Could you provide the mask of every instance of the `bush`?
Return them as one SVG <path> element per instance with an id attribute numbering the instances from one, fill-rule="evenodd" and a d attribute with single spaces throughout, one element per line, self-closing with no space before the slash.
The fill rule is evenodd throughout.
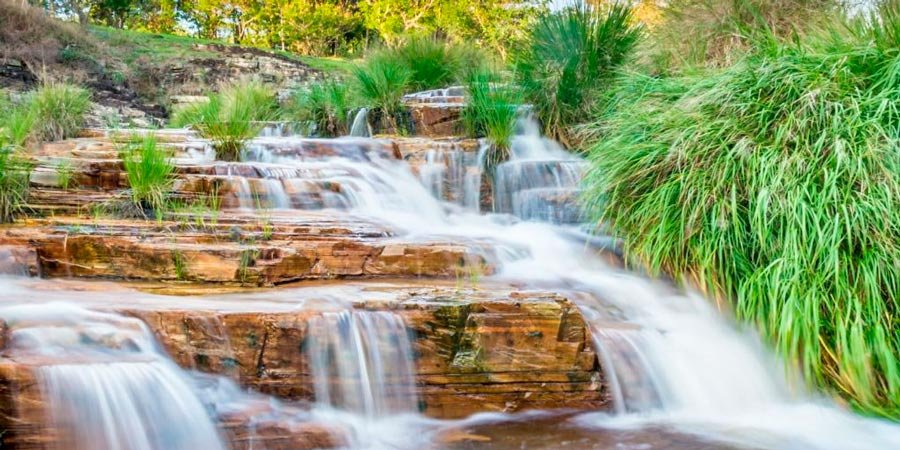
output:
<path id="1" fill-rule="evenodd" d="M 86 115 L 90 108 L 90 93 L 85 89 L 68 84 L 45 84 L 30 94 L 25 105 L 34 116 L 34 126 L 32 130 L 34 137 L 42 141 L 54 141 L 74 137 L 84 124 Z"/>
<path id="2" fill-rule="evenodd" d="M 363 102 L 377 110 L 388 123 L 388 125 L 399 131 L 397 119 L 403 111 L 402 98 L 410 84 L 412 77 L 412 73 L 406 65 L 395 58 L 379 54 L 369 58 L 361 65 L 354 68 L 354 75 L 356 80 L 358 92 Z"/>
<path id="3" fill-rule="evenodd" d="M 133 203 L 143 209 L 150 209 L 159 212 L 164 209 L 166 198 L 171 189 L 174 182 L 174 172 L 175 168 L 169 153 L 158 145 L 155 136 L 148 135 L 144 137 L 135 137 L 121 153 L 121 155 L 131 190 L 131 195 Z"/>
<path id="4" fill-rule="evenodd" d="M 462 113 L 462 118 L 469 135 L 473 137 L 485 137 L 491 145 L 490 151 L 486 155 L 483 163 L 487 173 L 492 174 L 496 165 L 508 159 L 512 139 L 515 133 L 519 106 L 522 99 L 516 90 L 508 86 L 498 84 L 499 77 L 488 71 L 477 71 L 470 75 L 467 81 L 467 92 L 466 105 Z"/>
<path id="5" fill-rule="evenodd" d="M 289 113 L 294 119 L 315 124 L 317 134 L 325 136 L 340 136 L 349 134 L 349 115 L 358 105 L 348 85 L 339 81 L 330 80 L 320 83 L 314 84 L 305 89 L 296 91 L 292 96 Z"/>
<path id="6" fill-rule="evenodd" d="M 571 126 L 585 121 L 593 105 L 604 89 L 608 87 L 614 74 L 634 48 L 642 30 L 632 19 L 631 7 L 618 3 L 603 9 L 580 3 L 555 13 L 541 17 L 531 32 L 529 43 L 518 56 L 516 62 L 517 83 L 522 87 L 526 100 L 534 106 L 534 111 L 542 123 L 545 134 L 571 147 L 574 142 Z"/>
<path id="7" fill-rule="evenodd" d="M 758 325 L 782 353 L 800 364 L 810 382 L 838 391 L 862 410 L 900 417 L 900 329 L 897 325 L 900 284 L 900 164 L 900 108 L 896 107 L 900 92 L 900 15 L 886 8 L 879 19 L 857 23 L 850 33 L 840 26 L 791 44 L 772 45 L 757 49 L 733 67 L 701 76 L 664 79 L 633 75 L 612 104 L 616 110 L 595 126 L 604 137 L 591 149 L 586 198 L 597 217 L 626 239 L 628 250 L 656 272 L 684 274 L 708 290 L 735 299 L 737 315 Z"/>
<path id="8" fill-rule="evenodd" d="M 273 91 L 257 81 L 235 83 L 223 86 L 218 93 L 211 95 L 209 102 L 190 105 L 174 115 L 171 124 L 178 126 L 193 125 L 202 136 L 212 140 L 219 159 L 229 161 L 238 161 L 246 141 L 257 136 L 268 121 L 276 120 L 279 116 L 278 104 Z"/>

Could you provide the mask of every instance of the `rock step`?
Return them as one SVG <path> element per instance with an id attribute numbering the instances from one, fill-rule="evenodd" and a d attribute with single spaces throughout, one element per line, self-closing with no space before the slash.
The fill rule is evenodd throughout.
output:
<path id="1" fill-rule="evenodd" d="M 565 297 L 545 292 L 522 292 L 499 287 L 467 288 L 405 286 L 401 284 L 348 284 L 335 287 L 333 295 L 353 299 L 354 308 L 369 310 L 390 310 L 402 317 L 414 337 L 412 344 L 417 370 L 417 387 L 423 413 L 436 418 L 461 418 L 477 412 L 559 408 L 598 409 L 608 402 L 588 328 L 578 308 Z M 282 296 L 313 306 L 318 295 L 322 303 L 300 311 L 264 312 L 129 309 L 126 313 L 142 318 L 154 331 L 169 353 L 181 366 L 212 373 L 233 373 L 244 386 L 284 398 L 310 400 L 313 395 L 309 362 L 303 350 L 309 319 L 335 306 L 327 288 L 283 289 Z M 240 295 L 229 295 L 222 300 L 241 302 Z M 352 285 L 360 289 L 355 293 L 347 293 Z"/>
<path id="2" fill-rule="evenodd" d="M 327 228 L 276 226 L 260 222 L 248 230 L 235 226 L 227 233 L 208 234 L 204 229 L 195 231 L 172 222 L 153 227 L 154 222 L 139 221 L 92 222 L 62 221 L 41 226 L 35 224 L 0 228 L 0 245 L 35 249 L 40 274 L 45 277 L 70 277 L 234 283 L 267 286 L 302 280 L 344 277 L 428 277 L 460 278 L 472 273 L 489 274 L 494 270 L 487 261 L 491 258 L 490 247 L 473 242 L 463 244 L 436 241 L 412 242 L 389 237 L 363 237 L 342 233 L 347 229 L 337 228 L 331 236 Z"/>

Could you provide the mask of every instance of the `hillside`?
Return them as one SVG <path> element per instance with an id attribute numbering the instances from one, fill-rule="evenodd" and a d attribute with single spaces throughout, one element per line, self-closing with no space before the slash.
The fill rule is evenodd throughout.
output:
<path id="1" fill-rule="evenodd" d="M 14 92 L 26 90 L 43 81 L 69 81 L 83 85 L 92 91 L 94 102 L 101 106 L 95 110 L 95 117 L 115 114 L 140 123 L 167 116 L 173 105 L 187 97 L 201 95 L 215 89 L 221 82 L 236 78 L 254 76 L 283 90 L 329 74 L 347 71 L 349 63 L 343 60 L 307 57 L 180 36 L 146 33 L 93 26 L 86 28 L 49 17 L 43 11 L 8 0 L 0 0 L 0 82 L 0 87 Z"/>

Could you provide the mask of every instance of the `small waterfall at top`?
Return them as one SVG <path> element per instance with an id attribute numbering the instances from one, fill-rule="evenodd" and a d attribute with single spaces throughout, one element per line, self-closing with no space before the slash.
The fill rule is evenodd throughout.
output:
<path id="1" fill-rule="evenodd" d="M 526 220 L 535 220 L 560 224 L 573 224 L 581 221 L 581 215 L 577 202 L 578 188 L 585 165 L 584 161 L 567 152 L 556 142 L 541 136 L 538 126 L 532 119 L 521 119 L 518 124 L 519 132 L 512 140 L 510 160 L 497 165 L 494 181 L 494 212 L 509 213 Z"/>
<path id="2" fill-rule="evenodd" d="M 225 448 L 211 419 L 189 378 L 157 349 L 153 336 L 141 321 L 113 314 L 94 312 L 64 304 L 24 305 L 0 308 L 0 315 L 10 327 L 8 355 L 18 363 L 32 367 L 48 402 L 48 432 L 58 435 L 59 448 L 83 450 L 109 449 L 114 450 L 172 450 L 221 449 Z"/>
<path id="3" fill-rule="evenodd" d="M 362 107 L 356 114 L 351 125 L 349 136 L 354 137 L 368 137 L 372 135 L 368 124 L 368 108 Z"/>
<path id="4" fill-rule="evenodd" d="M 415 376 L 409 333 L 402 319 L 391 312 L 354 311 L 326 312 L 309 322 L 309 336 L 306 348 L 312 369 L 316 402 L 321 405 L 361 414 L 370 418 L 382 418 L 387 415 L 416 412 Z"/>

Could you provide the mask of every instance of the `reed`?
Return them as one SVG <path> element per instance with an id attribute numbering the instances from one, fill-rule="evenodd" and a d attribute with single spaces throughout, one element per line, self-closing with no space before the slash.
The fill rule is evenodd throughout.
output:
<path id="1" fill-rule="evenodd" d="M 735 300 L 737 316 L 754 323 L 782 354 L 799 364 L 810 383 L 843 395 L 859 410 L 900 418 L 900 329 L 897 325 L 900 262 L 900 105 L 900 12 L 895 3 L 882 9 L 878 20 L 858 20 L 831 26 L 786 44 L 769 39 L 731 67 L 690 76 L 663 78 L 631 74 L 613 96 L 608 113 L 592 127 L 601 138 L 590 150 L 591 169 L 587 175 L 585 199 L 595 217 L 625 239 L 629 253 L 656 273 L 682 274 L 711 293 Z"/>

